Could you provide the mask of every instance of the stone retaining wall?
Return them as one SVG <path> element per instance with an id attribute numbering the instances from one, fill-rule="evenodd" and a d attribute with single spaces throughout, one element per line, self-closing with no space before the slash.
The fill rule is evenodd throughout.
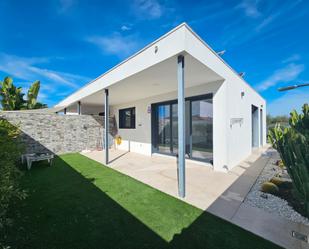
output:
<path id="1" fill-rule="evenodd" d="M 22 131 L 21 138 L 26 148 L 26 153 L 33 153 L 52 152 L 58 154 L 73 152 L 78 152 L 84 150 L 97 150 L 102 149 L 104 124 L 102 116 L 78 115 L 68 115 L 48 114 L 25 112 L 0 112 L 0 118 L 3 118 L 7 120 L 12 124 L 19 127 Z M 110 121 L 110 130 L 114 132 L 114 123 Z"/>

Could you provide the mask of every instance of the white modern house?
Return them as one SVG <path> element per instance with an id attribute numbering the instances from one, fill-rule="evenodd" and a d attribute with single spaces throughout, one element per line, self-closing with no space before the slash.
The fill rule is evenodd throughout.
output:
<path id="1" fill-rule="evenodd" d="M 179 195 L 184 197 L 185 191 L 185 160 L 196 160 L 213 166 L 214 170 L 225 171 L 232 168 L 251 154 L 253 148 L 263 146 L 266 142 L 266 103 L 264 99 L 187 25 L 183 23 L 147 46 L 66 98 L 54 107 L 65 112 L 84 114 L 100 114 L 105 116 L 105 134 L 108 134 L 108 118 L 113 115 L 116 120 L 118 133 L 123 141 L 116 148 L 150 156 L 154 153 L 169 155 L 178 157 Z M 105 152 L 105 163 L 108 164 L 108 148 Z M 109 144 L 107 140 L 109 136 L 105 136 L 105 144 Z"/>

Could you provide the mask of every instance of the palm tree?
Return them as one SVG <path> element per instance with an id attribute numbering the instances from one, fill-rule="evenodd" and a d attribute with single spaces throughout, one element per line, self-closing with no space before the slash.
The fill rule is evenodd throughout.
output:
<path id="1" fill-rule="evenodd" d="M 40 88 L 40 81 L 35 81 L 30 87 L 27 94 L 27 109 L 35 109 L 35 107 L 37 103 L 37 99 Z"/>
<path id="2" fill-rule="evenodd" d="M 19 87 L 18 88 L 13 85 L 13 80 L 9 77 L 5 77 L 3 82 L 0 81 L 0 95 L 1 99 L 0 100 L 2 107 L 3 110 L 13 110 L 32 109 L 36 109 L 45 108 L 48 106 L 45 104 L 37 102 L 37 98 L 39 93 L 40 87 L 40 81 L 35 81 L 30 87 L 27 93 L 27 100 L 24 100 L 24 94 L 22 93 L 22 89 L 23 88 Z"/>
<path id="3" fill-rule="evenodd" d="M 24 102 L 23 98 L 24 94 L 22 93 L 22 89 L 23 88 L 19 87 L 18 88 L 13 85 L 13 79 L 9 77 L 5 77 L 3 82 L 0 81 L 0 92 L 2 109 L 5 110 L 19 110 L 23 108 Z"/>

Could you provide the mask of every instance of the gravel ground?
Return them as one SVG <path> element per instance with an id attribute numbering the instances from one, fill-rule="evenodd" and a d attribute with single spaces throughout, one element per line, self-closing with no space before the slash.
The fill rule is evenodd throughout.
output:
<path id="1" fill-rule="evenodd" d="M 305 224 L 305 225 L 309 225 L 309 220 L 298 213 L 292 207 L 288 205 L 288 202 L 280 198 L 270 194 L 262 193 L 260 189 L 261 184 L 270 179 L 275 175 L 282 171 L 274 164 L 279 158 L 278 153 L 273 150 L 269 150 L 268 153 L 271 153 L 271 157 L 269 161 L 246 197 L 244 201 L 243 205 L 246 205 L 263 209 L 268 212 L 276 214 L 286 218 L 292 221 Z M 267 196 L 267 199 L 261 196 Z"/>

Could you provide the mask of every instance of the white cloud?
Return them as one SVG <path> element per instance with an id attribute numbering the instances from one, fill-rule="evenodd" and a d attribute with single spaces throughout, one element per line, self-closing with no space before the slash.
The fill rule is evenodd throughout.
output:
<path id="1" fill-rule="evenodd" d="M 128 31 L 132 29 L 131 26 L 127 25 L 122 25 L 121 28 L 122 31 Z"/>
<path id="2" fill-rule="evenodd" d="M 262 43 L 269 39 L 277 36 L 282 33 L 282 26 L 291 26 L 293 22 L 307 14 L 303 7 L 300 6 L 301 0 L 289 1 L 268 1 L 267 4 L 262 4 L 262 0 L 256 1 L 243 0 L 240 4 L 236 5 L 235 9 L 241 10 L 244 14 L 233 17 L 233 21 L 228 23 L 225 27 L 222 37 L 222 43 L 226 46 L 239 46 L 248 42 L 251 41 Z M 251 20 L 248 20 L 247 16 L 251 17 Z M 205 16 L 207 16 L 206 12 Z"/>
<path id="3" fill-rule="evenodd" d="M 227 16 L 231 15 L 232 13 L 230 9 L 226 9 L 226 8 L 221 7 L 212 11 L 206 12 L 205 12 L 202 17 L 200 17 L 193 19 L 187 22 L 191 25 L 195 24 L 199 24 L 207 22 L 212 22 L 218 19 L 227 18 Z"/>
<path id="4" fill-rule="evenodd" d="M 118 57 L 122 58 L 132 54 L 134 52 L 140 47 L 140 43 L 135 35 L 126 36 L 122 35 L 119 33 L 114 33 L 114 34 L 107 36 L 94 36 L 87 38 L 87 41 L 96 45 L 101 49 L 104 53 L 117 55 Z"/>
<path id="5" fill-rule="evenodd" d="M 261 12 L 258 10 L 258 6 L 259 0 L 243 0 L 240 4 L 235 7 L 241 9 L 244 11 L 245 15 L 252 18 L 256 18 L 261 16 Z"/>
<path id="6" fill-rule="evenodd" d="M 263 91 L 271 87 L 276 85 L 281 82 L 289 82 L 296 79 L 304 69 L 305 68 L 303 64 L 296 64 L 293 63 L 289 64 L 283 68 L 277 70 L 270 76 L 265 80 L 260 83 L 256 86 L 256 90 Z"/>
<path id="7" fill-rule="evenodd" d="M 269 114 L 274 115 L 272 116 L 283 115 L 287 115 L 294 109 L 298 111 L 299 113 L 301 110 L 301 108 L 304 103 L 309 103 L 309 91 L 303 91 L 299 89 L 295 90 L 291 90 L 286 92 L 280 97 L 268 103 L 267 109 Z"/>
<path id="8" fill-rule="evenodd" d="M 290 20 L 291 22 L 291 16 L 287 16 L 279 22 L 278 21 L 279 18 L 277 17 L 283 17 L 281 16 L 286 15 L 296 7 L 303 1 L 301 0 L 297 0 L 299 1 L 294 1 L 290 2 L 288 1 L 283 3 L 279 2 L 279 6 L 275 4 L 271 9 L 267 11 L 268 13 L 268 15 L 265 14 L 266 17 L 262 19 L 261 23 L 254 29 L 258 32 L 260 31 L 274 22 L 277 21 L 277 25 L 282 25 L 282 20 L 286 22 Z M 293 15 L 293 19 L 295 16 L 296 15 Z"/>
<path id="9" fill-rule="evenodd" d="M 277 13 L 270 15 L 264 19 L 262 21 L 258 26 L 256 26 L 255 30 L 258 32 L 262 30 L 262 29 L 266 27 L 274 21 L 280 14 L 281 13 Z"/>
<path id="10" fill-rule="evenodd" d="M 301 57 L 299 54 L 294 54 L 289 57 L 283 60 L 282 63 L 289 63 L 293 62 L 298 61 L 302 58 Z"/>
<path id="11" fill-rule="evenodd" d="M 135 0 L 134 3 L 134 9 L 137 15 L 143 16 L 144 18 L 149 19 L 155 19 L 159 18 L 163 15 L 164 9 L 163 5 L 160 4 L 159 1 L 155 0 Z"/>
<path id="12" fill-rule="evenodd" d="M 89 79 L 85 77 L 64 72 L 57 71 L 38 66 L 38 64 L 47 63 L 50 59 L 45 57 L 39 58 L 35 57 L 29 58 L 20 57 L 12 55 L 6 54 L 0 54 L 1 58 L 0 71 L 4 72 L 13 77 L 15 77 L 25 81 L 29 81 L 40 80 L 42 83 L 45 82 L 44 84 L 51 84 L 55 87 L 57 85 L 65 85 L 73 88 L 77 88 L 80 84 L 88 81 Z"/>

